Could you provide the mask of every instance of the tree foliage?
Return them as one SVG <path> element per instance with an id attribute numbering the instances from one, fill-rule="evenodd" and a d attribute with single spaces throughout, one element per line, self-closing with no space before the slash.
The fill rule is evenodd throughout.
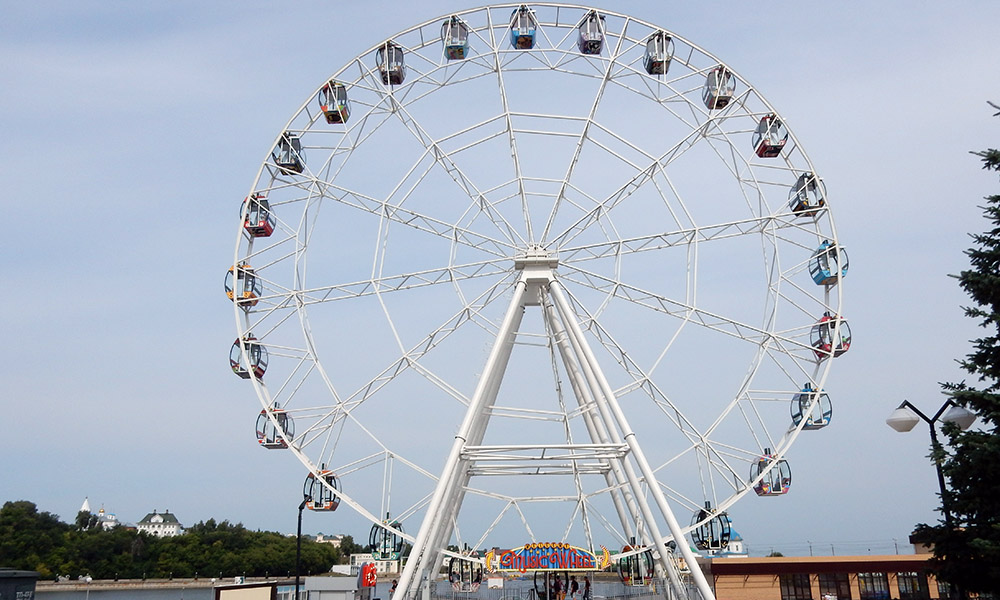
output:
<path id="1" fill-rule="evenodd" d="M 966 251 L 972 267 L 956 276 L 960 285 L 976 304 L 964 309 L 967 316 L 976 320 L 987 333 L 981 338 L 972 341 L 973 349 L 960 363 L 964 370 L 975 376 L 977 383 L 943 383 L 944 391 L 958 404 L 976 413 L 981 426 L 963 433 L 955 425 L 946 425 L 944 430 L 949 440 L 950 450 L 937 449 L 934 458 L 942 461 L 942 469 L 949 485 L 942 498 L 942 511 L 946 518 L 935 526 L 919 525 L 916 532 L 919 539 L 934 546 L 932 566 L 939 578 L 966 592 L 1000 593 L 1000 479 L 997 475 L 1000 468 L 1000 195 L 987 196 L 982 210 L 991 227 L 983 233 L 971 235 L 975 246 Z M 1000 172 L 1000 150 L 990 149 L 972 153 L 982 159 L 984 169 Z"/>
<path id="2" fill-rule="evenodd" d="M 88 574 L 97 579 L 127 579 L 180 577 L 289 576 L 295 573 L 296 538 L 273 532 L 249 531 L 243 525 L 211 519 L 197 523 L 180 536 L 160 538 L 120 526 L 110 530 L 95 526 L 89 513 L 80 512 L 74 524 L 63 523 L 54 514 L 38 511 L 34 503 L 26 501 L 5 502 L 0 511 L 0 566 L 38 571 L 43 579 L 63 575 L 73 578 Z M 332 565 L 344 562 L 350 557 L 343 549 L 303 538 L 301 550 L 301 574 L 327 573 Z"/>

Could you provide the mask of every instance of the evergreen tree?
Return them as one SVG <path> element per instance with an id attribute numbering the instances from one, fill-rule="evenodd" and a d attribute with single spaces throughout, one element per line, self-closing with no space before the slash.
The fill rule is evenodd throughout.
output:
<path id="1" fill-rule="evenodd" d="M 978 383 L 945 383 L 942 388 L 956 403 L 974 412 L 979 419 L 980 427 L 963 433 L 954 424 L 945 424 L 944 431 L 949 439 L 951 450 L 936 449 L 934 459 L 943 460 L 942 468 L 949 485 L 942 498 L 942 510 L 951 516 L 951 523 L 944 521 L 934 526 L 920 525 L 915 533 L 920 540 L 933 545 L 932 567 L 940 579 L 965 592 L 1000 594 L 1000 450 L 1000 195 L 990 195 L 982 208 L 984 216 L 992 225 L 987 232 L 971 235 L 976 246 L 966 251 L 972 267 L 957 276 L 960 285 L 975 302 L 975 306 L 965 308 L 965 315 L 977 320 L 988 335 L 973 341 L 973 351 L 959 364 L 977 379 Z M 972 153 L 982 158 L 984 170 L 1000 171 L 1000 150 L 990 149 Z"/>

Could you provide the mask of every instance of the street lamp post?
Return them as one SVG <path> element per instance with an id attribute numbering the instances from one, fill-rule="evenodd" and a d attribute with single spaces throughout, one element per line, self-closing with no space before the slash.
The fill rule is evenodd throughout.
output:
<path id="1" fill-rule="evenodd" d="M 301 539 L 302 515 L 307 503 L 311 499 L 306 496 L 300 504 L 298 508 L 297 534 L 296 555 L 295 591 L 295 600 L 299 600 L 300 573 L 301 561 Z"/>
<path id="2" fill-rule="evenodd" d="M 959 405 L 949 398 L 932 417 L 928 417 L 908 401 L 904 400 L 902 404 L 890 414 L 886 421 L 888 425 L 898 432 L 904 433 L 913 429 L 920 420 L 926 421 L 929 427 L 935 466 L 939 485 L 945 522 L 947 526 L 952 527 L 952 515 L 945 495 L 946 487 L 940 458 L 941 446 L 936 434 L 936 423 L 940 421 L 954 424 L 964 431 L 970 427 L 976 419 L 975 414 Z"/>

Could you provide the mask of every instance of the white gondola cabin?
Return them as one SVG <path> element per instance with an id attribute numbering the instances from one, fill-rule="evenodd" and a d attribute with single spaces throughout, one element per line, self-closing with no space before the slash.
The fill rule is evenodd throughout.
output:
<path id="1" fill-rule="evenodd" d="M 403 48 L 391 41 L 387 41 L 376 51 L 376 60 L 381 77 L 382 82 L 387 85 L 398 85 L 402 84 L 405 78 L 406 72 Z"/>
<path id="2" fill-rule="evenodd" d="M 288 449 L 287 441 L 294 438 L 294 423 L 292 417 L 285 411 L 275 406 L 269 410 L 262 410 L 258 417 L 256 425 L 256 436 L 260 446 L 269 449 Z M 272 422 L 271 416 L 275 417 Z"/>
<path id="3" fill-rule="evenodd" d="M 303 496 L 306 503 L 306 508 L 313 511 L 335 511 L 340 503 L 340 497 L 333 490 L 341 491 L 339 480 L 331 470 L 326 469 L 322 464 L 319 473 L 309 473 L 306 478 L 303 489 Z"/>
<path id="4" fill-rule="evenodd" d="M 762 117 L 753 135 L 753 145 L 757 156 L 761 158 L 771 158 L 776 157 L 780 154 L 786 143 L 788 138 L 788 130 L 777 116 L 772 113 Z"/>
<path id="5" fill-rule="evenodd" d="M 792 187 L 789 194 L 789 207 L 792 212 L 800 216 L 814 216 L 826 204 L 825 195 L 825 187 L 821 179 L 812 173 L 802 173 Z"/>
<path id="6" fill-rule="evenodd" d="M 391 520 L 388 513 L 381 524 L 373 525 L 370 531 L 369 546 L 374 560 L 398 560 L 401 554 L 404 541 L 403 537 L 391 530 L 403 531 L 401 523 L 395 520 Z"/>
<path id="7" fill-rule="evenodd" d="M 800 392 L 795 395 L 791 402 L 791 415 L 794 426 L 798 426 L 804 419 L 803 430 L 815 430 L 820 429 L 828 425 L 832 417 L 832 404 L 828 395 L 820 390 L 814 390 L 811 384 L 806 383 Z"/>
<path id="8" fill-rule="evenodd" d="M 244 205 L 240 208 L 243 213 L 244 229 L 249 236 L 254 238 L 261 237 L 267 237 L 272 234 L 275 228 L 276 220 L 270 209 L 265 193 L 255 193 L 244 200 Z"/>
<path id="9" fill-rule="evenodd" d="M 589 55 L 599 55 L 603 49 L 605 26 L 605 17 L 599 14 L 595 11 L 590 11 L 578 27 L 578 47 L 581 53 Z"/>
<path id="10" fill-rule="evenodd" d="M 328 124 L 333 124 L 346 123 L 350 115 L 350 106 L 346 87 L 344 84 L 334 81 L 330 81 L 323 86 L 319 92 L 318 99 L 321 110 Z"/>
<path id="11" fill-rule="evenodd" d="M 254 271 L 248 263 L 242 263 L 235 267 L 230 267 L 227 273 L 224 286 L 228 298 L 232 301 L 236 301 L 242 309 L 247 310 L 257 304 L 262 294 L 262 280 L 256 276 Z"/>
<path id="12" fill-rule="evenodd" d="M 272 158 L 275 164 L 281 172 L 287 175 L 295 173 L 296 175 L 303 172 L 305 165 L 305 159 L 300 137 L 298 135 L 288 132 L 284 132 L 272 151 Z"/>
<path id="13" fill-rule="evenodd" d="M 483 564 L 476 553 L 472 552 L 467 558 L 458 558 L 454 557 L 450 558 L 448 566 L 448 579 L 454 591 L 464 593 L 474 593 L 478 592 L 482 582 L 484 573 Z"/>
<path id="14" fill-rule="evenodd" d="M 469 43 L 469 27 L 458 16 L 452 16 L 442 24 L 441 36 L 445 54 L 448 60 L 462 60 L 468 57 Z"/>
<path id="15" fill-rule="evenodd" d="M 518 49 L 530 49 L 534 47 L 536 33 L 538 24 L 533 11 L 522 4 L 518 9 L 514 10 L 511 16 L 510 33 L 511 46 Z"/>
<path id="16" fill-rule="evenodd" d="M 809 263 L 809 271 L 812 278 L 817 285 L 834 285 L 847 274 L 849 263 L 848 255 L 845 249 L 832 243 L 827 240 L 822 243 L 813 254 Z"/>
<path id="17" fill-rule="evenodd" d="M 696 548 L 713 553 L 723 551 L 728 547 L 731 537 L 731 524 L 727 514 L 723 512 L 718 512 L 713 509 L 710 502 L 706 500 L 705 507 L 694 513 L 691 522 L 691 538 Z"/>
<path id="18" fill-rule="evenodd" d="M 718 66 L 710 71 L 706 79 L 702 94 L 704 103 L 708 109 L 712 110 L 725 108 L 732 99 L 735 89 L 735 79 L 733 75 L 729 70 L 722 66 Z"/>
<path id="19" fill-rule="evenodd" d="M 822 360 L 831 357 L 838 357 L 847 352 L 851 344 L 851 332 L 847 320 L 842 317 L 826 313 L 812 328 L 810 334 L 810 342 L 818 359 Z"/>
<path id="20" fill-rule="evenodd" d="M 647 73 L 651 75 L 661 75 L 667 73 L 674 53 L 674 45 L 671 37 L 662 31 L 658 31 L 647 39 L 644 60 L 644 67 Z"/>
<path id="21" fill-rule="evenodd" d="M 776 496 L 788 493 L 791 483 L 791 472 L 788 463 L 784 460 L 778 460 L 771 454 L 770 449 L 765 449 L 765 453 L 751 466 L 751 481 L 755 480 L 763 474 L 762 478 L 754 486 L 755 493 L 759 496 Z"/>
<path id="22" fill-rule="evenodd" d="M 266 371 L 268 360 L 268 353 L 266 347 L 259 343 L 256 338 L 251 335 L 246 335 L 241 345 L 241 340 L 237 339 L 232 346 L 230 356 L 230 363 L 232 371 L 241 378 L 250 379 L 252 375 L 255 379 L 261 379 Z M 249 362 L 244 361 L 242 347 L 246 346 L 246 352 Z"/>

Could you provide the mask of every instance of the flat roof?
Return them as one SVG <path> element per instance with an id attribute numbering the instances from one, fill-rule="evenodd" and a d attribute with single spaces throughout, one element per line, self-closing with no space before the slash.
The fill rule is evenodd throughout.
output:
<path id="1" fill-rule="evenodd" d="M 788 574 L 793 573 L 858 572 L 889 572 L 925 570 L 928 560 L 933 556 L 929 554 L 914 554 L 910 555 L 823 556 L 797 557 L 724 558 L 710 560 L 710 568 L 713 575 Z"/>

